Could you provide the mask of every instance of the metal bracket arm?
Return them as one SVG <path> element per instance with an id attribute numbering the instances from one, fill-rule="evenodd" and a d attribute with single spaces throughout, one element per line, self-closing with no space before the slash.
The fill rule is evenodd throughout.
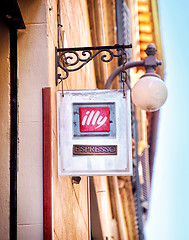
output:
<path id="1" fill-rule="evenodd" d="M 128 48 L 132 48 L 132 44 L 126 45 L 121 45 L 117 44 L 113 46 L 108 46 L 88 47 L 66 48 L 55 48 L 55 59 L 56 63 L 55 63 L 56 85 L 57 85 L 67 78 L 68 78 L 70 72 L 76 71 L 80 69 L 93 59 L 98 55 L 101 53 L 105 53 L 99 58 L 104 62 L 109 62 L 115 57 L 122 58 L 126 57 L 126 54 L 125 49 Z M 63 77 L 61 74 L 62 73 L 58 73 L 58 69 L 62 69 L 65 73 Z M 117 50 L 118 54 L 116 54 L 111 50 Z"/>

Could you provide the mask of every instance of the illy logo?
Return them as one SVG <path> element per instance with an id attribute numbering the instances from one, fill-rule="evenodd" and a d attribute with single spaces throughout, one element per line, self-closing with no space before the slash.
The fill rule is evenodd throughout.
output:
<path id="1" fill-rule="evenodd" d="M 82 107 L 80 108 L 79 109 L 80 127 L 80 132 L 109 132 L 110 130 L 109 108 L 110 107 Z"/>

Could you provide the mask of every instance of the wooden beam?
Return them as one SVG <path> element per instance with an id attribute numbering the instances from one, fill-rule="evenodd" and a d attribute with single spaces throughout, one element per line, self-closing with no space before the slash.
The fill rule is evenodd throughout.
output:
<path id="1" fill-rule="evenodd" d="M 44 239 L 47 240 L 52 240 L 52 185 L 51 181 L 52 165 L 52 161 L 51 157 L 52 153 L 51 142 L 52 142 L 51 129 L 52 128 L 51 123 L 51 87 L 47 87 L 42 89 L 43 111 L 43 227 Z"/>

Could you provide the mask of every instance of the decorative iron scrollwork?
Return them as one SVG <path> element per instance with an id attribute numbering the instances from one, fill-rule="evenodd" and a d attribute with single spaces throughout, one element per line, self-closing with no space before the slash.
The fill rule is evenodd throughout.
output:
<path id="1" fill-rule="evenodd" d="M 69 76 L 69 72 L 71 72 L 79 70 L 98 55 L 101 53 L 105 53 L 100 57 L 101 61 L 106 62 L 106 63 L 112 61 L 114 57 L 120 58 L 119 57 L 124 59 L 126 55 L 125 49 L 127 48 L 131 48 L 132 47 L 131 43 L 130 45 L 119 45 L 117 44 L 113 46 L 88 47 L 78 48 L 65 48 L 55 49 L 56 67 L 56 85 L 57 85 L 67 78 Z M 58 68 L 62 69 L 65 73 L 63 77 L 61 74 L 62 73 L 58 73 Z M 112 49 L 116 49 L 117 50 L 117 54 L 115 54 L 112 50 Z"/>

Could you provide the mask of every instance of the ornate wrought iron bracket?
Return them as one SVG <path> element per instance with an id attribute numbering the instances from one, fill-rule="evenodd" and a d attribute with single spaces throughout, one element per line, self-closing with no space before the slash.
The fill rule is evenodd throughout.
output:
<path id="1" fill-rule="evenodd" d="M 105 53 L 99 58 L 104 62 L 110 62 L 115 57 L 121 58 L 124 59 L 126 58 L 126 53 L 125 49 L 128 48 L 132 48 L 132 44 L 126 45 L 121 45 L 117 44 L 113 46 L 107 46 L 89 47 L 67 48 L 55 48 L 55 56 L 56 64 L 55 68 L 56 74 L 56 86 L 64 80 L 68 78 L 70 72 L 76 71 L 80 69 L 93 59 L 98 55 L 101 53 Z M 58 72 L 58 69 L 62 69 L 64 72 L 64 76 L 62 76 L 62 74 Z M 117 50 L 117 54 L 116 54 L 111 50 Z"/>

